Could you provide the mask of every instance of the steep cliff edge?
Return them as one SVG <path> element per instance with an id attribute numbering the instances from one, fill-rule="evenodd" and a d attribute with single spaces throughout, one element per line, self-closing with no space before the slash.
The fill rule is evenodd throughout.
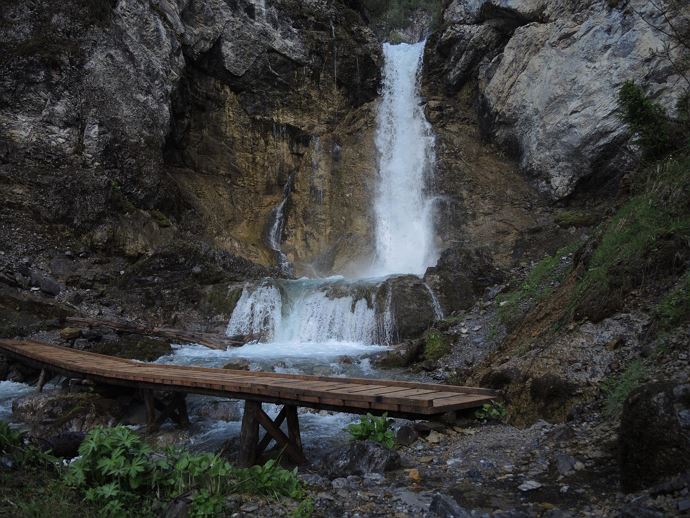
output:
<path id="1" fill-rule="evenodd" d="M 185 314 L 196 297 L 223 299 L 226 284 L 270 273 L 267 268 L 278 264 L 268 236 L 284 197 L 278 241 L 290 260 L 326 271 L 344 265 L 353 255 L 366 253 L 369 224 L 367 183 L 374 176 L 373 107 L 380 78 L 380 47 L 358 12 L 344 3 L 274 1 L 267 9 L 261 2 L 208 0 L 172 1 L 104 0 L 97 2 L 71 0 L 60 4 L 8 2 L 3 6 L 0 33 L 3 44 L 0 119 L 0 216 L 2 223 L 2 278 L 10 291 L 40 287 L 40 279 L 50 279 L 53 287 L 42 290 L 49 296 L 85 298 L 97 308 L 104 296 L 115 313 L 142 311 L 150 318 L 168 320 Z M 174 262 L 193 272 L 192 276 L 168 274 Z M 143 302 L 158 299 L 165 292 L 164 311 Z"/>

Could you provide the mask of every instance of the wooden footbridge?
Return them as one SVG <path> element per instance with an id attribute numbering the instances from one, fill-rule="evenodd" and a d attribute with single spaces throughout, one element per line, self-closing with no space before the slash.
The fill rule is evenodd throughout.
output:
<path id="1" fill-rule="evenodd" d="M 49 376 L 58 374 L 98 384 L 123 386 L 139 391 L 146 406 L 149 431 L 169 418 L 182 425 L 189 424 L 184 396 L 189 393 L 203 394 L 245 401 L 240 440 L 240 465 L 252 465 L 273 440 L 298 465 L 305 461 L 300 436 L 297 407 L 304 407 L 350 413 L 373 413 L 413 419 L 429 419 L 460 410 L 480 406 L 496 398 L 492 390 L 466 387 L 387 380 L 326 377 L 242 371 L 186 366 L 149 364 L 32 341 L 0 340 L 0 353 L 41 370 L 39 391 Z M 274 421 L 263 411 L 262 402 L 283 405 Z M 264 436 L 259 438 L 259 425 L 265 430 Z M 287 420 L 287 434 L 280 428 Z M 173 396 L 161 397 L 162 392 Z"/>

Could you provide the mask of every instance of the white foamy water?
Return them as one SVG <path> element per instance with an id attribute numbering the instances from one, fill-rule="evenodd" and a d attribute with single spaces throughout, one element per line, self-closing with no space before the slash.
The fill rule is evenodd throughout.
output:
<path id="1" fill-rule="evenodd" d="M 425 42 L 415 44 L 383 45 L 385 61 L 383 88 L 383 96 L 377 119 L 376 145 L 379 156 L 378 185 L 374 206 L 376 242 L 376 258 L 372 273 L 379 275 L 406 273 L 421 275 L 436 262 L 438 256 L 434 246 L 432 199 L 426 192 L 429 178 L 433 172 L 434 160 L 434 139 L 431 127 L 424 114 L 419 93 L 419 78 Z"/>
<path id="2" fill-rule="evenodd" d="M 26 384 L 9 381 L 0 381 L 0 421 L 9 421 L 12 413 L 12 401 L 35 390 L 35 388 Z"/>
<path id="3" fill-rule="evenodd" d="M 286 353 L 318 354 L 320 350 L 333 350 L 333 346 L 357 348 L 363 345 L 386 344 L 391 334 L 391 319 L 387 317 L 388 307 L 377 303 L 375 294 L 377 282 L 346 281 L 338 276 L 327 279 L 303 279 L 292 281 L 267 279 L 258 285 L 245 288 L 231 316 L 226 332 L 228 336 L 244 335 L 262 342 L 272 342 L 272 348 L 284 347 Z"/>

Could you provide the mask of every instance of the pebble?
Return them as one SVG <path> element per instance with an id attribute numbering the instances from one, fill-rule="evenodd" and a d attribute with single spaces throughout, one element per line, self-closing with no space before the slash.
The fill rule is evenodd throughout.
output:
<path id="1" fill-rule="evenodd" d="M 241 511 L 250 513 L 255 511 L 259 508 L 257 504 L 253 503 L 249 503 L 242 505 L 241 510 Z"/>
<path id="2" fill-rule="evenodd" d="M 414 468 L 407 470 L 408 478 L 412 481 L 418 483 L 419 481 L 420 483 L 422 478 L 420 473 L 418 469 Z"/>
<path id="3" fill-rule="evenodd" d="M 437 432 L 432 430 L 426 438 L 426 441 L 431 444 L 437 444 L 441 442 L 441 438 L 442 438 L 441 434 Z"/>
<path id="4" fill-rule="evenodd" d="M 528 480 L 518 486 L 518 490 L 525 492 L 541 488 L 542 484 L 533 480 Z"/>
<path id="5" fill-rule="evenodd" d="M 432 456 L 421 456 L 423 457 L 419 457 L 418 461 L 421 463 L 429 463 L 433 461 L 434 457 Z"/>

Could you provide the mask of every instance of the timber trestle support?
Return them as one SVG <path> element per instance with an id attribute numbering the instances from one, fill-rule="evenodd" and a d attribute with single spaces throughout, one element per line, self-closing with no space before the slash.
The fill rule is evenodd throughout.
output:
<path id="1" fill-rule="evenodd" d="M 273 440 L 294 464 L 300 465 L 305 463 L 306 459 L 303 452 L 297 411 L 297 407 L 285 403 L 274 421 L 263 409 L 261 402 L 246 399 L 244 410 L 240 438 L 240 449 L 238 462 L 241 467 L 248 467 L 255 464 L 260 456 Z M 287 419 L 287 435 L 282 431 L 281 426 Z M 260 426 L 265 432 L 263 437 L 259 440 Z"/>
<path id="2" fill-rule="evenodd" d="M 157 398 L 154 390 L 147 389 L 142 389 L 141 392 L 146 410 L 147 432 L 151 433 L 157 431 L 164 422 L 169 418 L 181 427 L 188 427 L 190 423 L 187 410 L 186 401 L 186 394 L 179 392 L 173 392 L 171 396 L 164 398 Z"/>

